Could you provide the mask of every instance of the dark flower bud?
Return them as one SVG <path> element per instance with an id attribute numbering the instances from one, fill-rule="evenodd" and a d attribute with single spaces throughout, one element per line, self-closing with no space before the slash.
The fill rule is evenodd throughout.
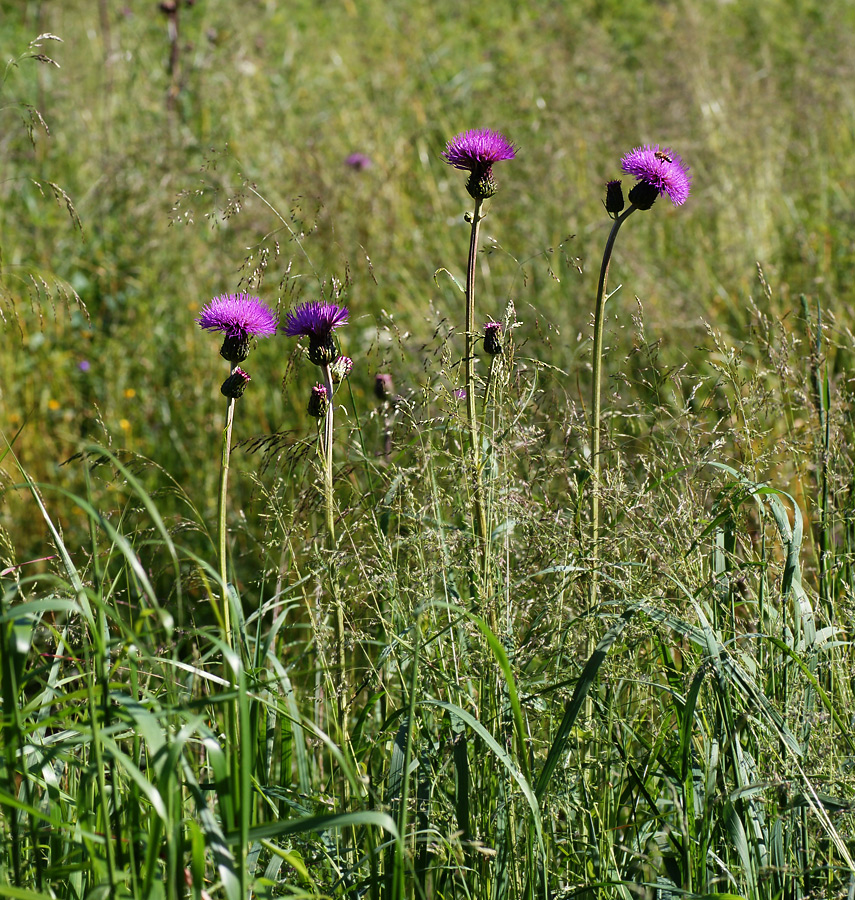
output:
<path id="1" fill-rule="evenodd" d="M 659 195 L 659 190 L 656 186 L 645 181 L 639 181 L 635 185 L 629 192 L 628 196 L 630 203 L 640 210 L 649 210 Z"/>
<path id="2" fill-rule="evenodd" d="M 250 340 L 250 335 L 243 333 L 232 336 L 226 336 L 220 350 L 220 355 L 231 363 L 238 363 L 243 361 L 249 356 Z"/>
<path id="3" fill-rule="evenodd" d="M 328 406 L 328 398 L 326 386 L 317 383 L 312 389 L 307 408 L 308 415 L 317 418 L 322 418 L 326 414 Z"/>
<path id="4" fill-rule="evenodd" d="M 502 325 L 498 322 L 491 321 L 484 324 L 484 349 L 487 354 L 494 356 L 502 353 L 503 349 L 501 341 L 501 335 Z"/>
<path id="5" fill-rule="evenodd" d="M 394 383 L 391 375 L 384 373 L 378 373 L 375 377 L 374 393 L 378 400 L 382 401 L 390 399 L 394 393 Z"/>
<path id="6" fill-rule="evenodd" d="M 620 180 L 611 180 L 606 184 L 607 190 L 605 205 L 607 212 L 611 215 L 617 215 L 624 209 L 625 203 L 623 192 Z"/>
<path id="7" fill-rule="evenodd" d="M 247 385 L 252 378 L 238 366 L 234 370 L 221 386 L 221 393 L 228 398 L 239 399 L 243 394 Z"/>
<path id="8" fill-rule="evenodd" d="M 325 338 L 317 338 L 310 335 L 310 341 L 308 353 L 309 360 L 316 365 L 320 366 L 332 364 L 338 356 L 338 350 L 334 339 L 331 335 Z"/>

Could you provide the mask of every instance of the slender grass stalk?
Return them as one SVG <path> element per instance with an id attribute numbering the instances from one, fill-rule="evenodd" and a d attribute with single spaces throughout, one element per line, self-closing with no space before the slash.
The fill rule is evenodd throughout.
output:
<path id="1" fill-rule="evenodd" d="M 405 750 L 401 776 L 402 780 L 401 784 L 398 823 L 398 837 L 395 847 L 393 900 L 405 900 L 406 894 L 405 878 L 407 867 L 405 855 L 406 835 L 408 820 L 410 791 L 409 770 L 413 754 L 413 750 L 419 677 L 420 623 L 417 614 L 413 631 L 413 651 L 410 677 L 406 727 Z"/>

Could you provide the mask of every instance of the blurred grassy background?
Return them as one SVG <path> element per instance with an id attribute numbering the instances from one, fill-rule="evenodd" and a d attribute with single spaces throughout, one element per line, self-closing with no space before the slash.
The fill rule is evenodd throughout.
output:
<path id="1" fill-rule="evenodd" d="M 611 357 L 632 351 L 635 294 L 643 303 L 647 341 L 659 341 L 657 365 L 705 368 L 712 352 L 703 321 L 723 333 L 722 343 L 743 349 L 760 312 L 787 323 L 801 315 L 800 294 L 822 305 L 832 344 L 850 344 L 853 232 L 855 9 L 849 2 L 588 0 L 573 4 L 496 2 L 468 7 L 442 0 L 423 5 L 395 0 L 296 2 L 204 0 L 178 7 L 177 40 L 171 45 L 170 18 L 154 1 L 18 0 L 1 3 L 3 60 L 18 58 L 37 35 L 48 32 L 63 38 L 41 46 L 59 66 L 25 57 L 5 69 L 0 108 L 0 291 L 5 322 L 0 341 L 2 428 L 33 477 L 75 486 L 76 467 L 59 468 L 85 437 L 152 458 L 184 488 L 209 521 L 215 494 L 223 364 L 216 340 L 192 323 L 201 305 L 214 295 L 245 288 L 284 310 L 341 282 L 353 317 L 343 350 L 357 360 L 351 381 L 358 410 L 371 407 L 374 372 L 391 370 L 400 390 L 417 383 L 439 321 L 459 331 L 463 301 L 441 267 L 462 278 L 467 240 L 465 178 L 438 158 L 448 138 L 469 127 L 498 128 L 520 147 L 519 159 L 496 169 L 501 188 L 485 223 L 478 307 L 485 320 L 515 301 L 524 353 L 568 371 L 586 398 L 589 326 L 600 256 L 609 224 L 602 207 L 604 180 L 618 176 L 620 155 L 641 142 L 669 144 L 691 165 L 695 189 L 679 211 L 662 201 L 623 232 L 612 268 L 611 286 L 626 285 L 612 302 Z M 279 337 L 262 343 L 250 359 L 253 382 L 239 410 L 236 438 L 310 427 L 303 410 L 312 372 L 288 365 L 293 343 Z M 3 509 L 17 564 L 40 554 L 44 535 L 11 494 Z M 844 371 L 852 355 L 841 346 L 831 356 L 832 373 Z M 370 156 L 373 166 L 357 171 L 344 163 L 352 151 Z M 37 122 L 29 140 L 27 103 L 41 112 L 50 134 Z M 233 464 L 253 471 L 259 457 L 237 453 Z M 756 262 L 761 263 L 769 291 L 757 284 Z"/>

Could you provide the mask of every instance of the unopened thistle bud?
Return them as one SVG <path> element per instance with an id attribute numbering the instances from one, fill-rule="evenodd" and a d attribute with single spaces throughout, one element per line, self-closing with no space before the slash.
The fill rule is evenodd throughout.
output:
<path id="1" fill-rule="evenodd" d="M 252 378 L 238 366 L 234 370 L 224 382 L 221 387 L 221 393 L 228 398 L 239 399 L 243 394 L 247 385 Z"/>
<path id="2" fill-rule="evenodd" d="M 353 367 L 353 360 L 345 356 L 340 356 L 330 365 L 330 373 L 333 383 L 340 383 L 349 375 Z"/>
<path id="3" fill-rule="evenodd" d="M 607 212 L 613 216 L 618 214 L 624 209 L 625 203 L 623 192 L 620 180 L 611 180 L 606 184 L 607 190 L 605 205 Z"/>
<path id="4" fill-rule="evenodd" d="M 494 356 L 501 354 L 503 350 L 501 339 L 502 324 L 498 322 L 491 321 L 484 324 L 484 349 L 487 354 Z"/>
<path id="5" fill-rule="evenodd" d="M 381 401 L 389 400 L 394 395 L 394 383 L 391 375 L 386 373 L 378 373 L 375 377 L 374 393 L 377 399 Z"/>
<path id="6" fill-rule="evenodd" d="M 322 418 L 326 414 L 328 406 L 328 398 L 326 386 L 317 383 L 312 389 L 307 408 L 308 415 L 317 418 Z"/>

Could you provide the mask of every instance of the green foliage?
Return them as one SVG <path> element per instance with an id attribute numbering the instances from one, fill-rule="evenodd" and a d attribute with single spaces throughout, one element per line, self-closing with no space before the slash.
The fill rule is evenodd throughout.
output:
<path id="1" fill-rule="evenodd" d="M 339 4 L 209 1 L 177 4 L 28 1 L 4 10 L 0 211 L 4 446 L 0 450 L 0 897 L 41 898 L 568 898 L 572 896 L 781 900 L 851 896 L 854 883 L 851 623 L 855 582 L 850 293 L 853 151 L 851 76 L 855 22 L 850 4 L 597 2 L 466 5 L 345 0 Z M 246 364 L 253 380 L 237 407 L 228 510 L 228 585 L 219 576 L 215 522 L 225 369 L 215 340 L 192 321 L 209 297 L 241 289 L 259 294 L 284 312 L 300 299 L 338 299 L 352 311 L 340 340 L 355 369 L 335 395 L 334 541 L 326 540 L 322 462 L 305 400 L 318 375 L 292 341 L 260 341 Z M 590 548 L 590 318 L 607 221 L 599 203 L 624 151 L 641 142 L 672 144 L 693 167 L 693 197 L 678 211 L 661 201 L 623 228 L 612 263 L 606 337 L 600 548 Z M 464 175 L 438 159 L 446 140 L 467 127 L 501 128 L 521 149 L 497 174 L 476 266 L 478 316 L 503 321 L 504 353 L 474 361 L 480 449 L 470 454 L 461 362 L 468 202 Z M 375 373 L 391 373 L 397 391 L 378 400 Z M 369 169 L 344 164 L 353 150 L 372 157 Z M 487 541 L 473 512 L 483 503 Z"/>

